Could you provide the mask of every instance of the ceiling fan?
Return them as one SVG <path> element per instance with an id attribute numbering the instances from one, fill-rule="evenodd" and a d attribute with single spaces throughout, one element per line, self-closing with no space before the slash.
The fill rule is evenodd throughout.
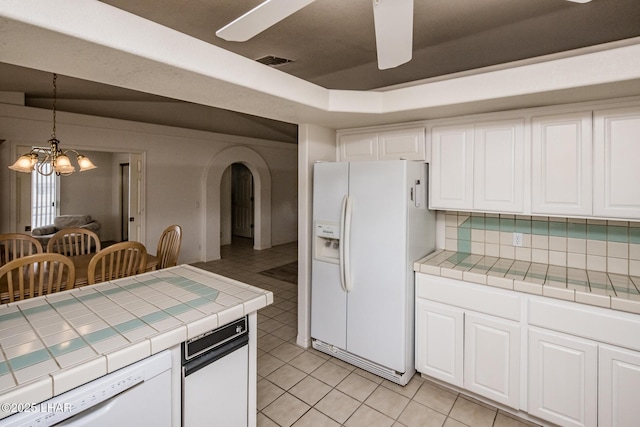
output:
<path id="1" fill-rule="evenodd" d="M 394 68 L 412 60 L 413 24 L 413 0 L 372 0 L 373 6 L 378 66 L 380 70 Z M 246 41 L 313 2 L 317 0 L 267 0 L 217 31 L 216 35 L 224 40 L 241 42 Z M 567 0 L 577 3 L 586 3 L 592 0 Z"/>

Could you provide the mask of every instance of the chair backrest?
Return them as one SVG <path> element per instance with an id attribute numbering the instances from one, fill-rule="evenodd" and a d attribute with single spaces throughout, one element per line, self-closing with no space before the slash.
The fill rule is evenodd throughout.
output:
<path id="1" fill-rule="evenodd" d="M 44 252 L 41 243 L 35 238 L 27 234 L 15 233 L 9 233 L 5 234 L 0 234 L 0 267 L 8 262 L 18 258 Z"/>
<path id="2" fill-rule="evenodd" d="M 57 232 L 52 236 L 47 245 L 47 252 L 54 253 L 58 253 L 67 256 L 73 256 L 99 252 L 101 248 L 99 237 L 95 232 L 84 228 L 65 228 Z"/>
<path id="3" fill-rule="evenodd" d="M 147 253 L 145 247 L 140 243 L 134 241 L 115 243 L 103 249 L 93 256 L 89 263 L 87 271 L 88 283 L 90 285 L 100 282 L 136 275 L 145 271 L 146 265 Z"/>
<path id="4" fill-rule="evenodd" d="M 63 290 L 73 288 L 75 281 L 75 270 L 73 262 L 63 255 L 52 253 L 39 253 L 15 259 L 0 267 L 0 281 L 6 282 L 7 293 L 2 296 L 2 302 L 11 302 L 37 296 L 49 294 Z"/>
<path id="5" fill-rule="evenodd" d="M 178 225 L 171 225 L 164 230 L 158 243 L 157 252 L 158 264 L 157 268 L 161 269 L 169 267 L 176 266 L 180 250 L 182 234 L 181 227 Z"/>

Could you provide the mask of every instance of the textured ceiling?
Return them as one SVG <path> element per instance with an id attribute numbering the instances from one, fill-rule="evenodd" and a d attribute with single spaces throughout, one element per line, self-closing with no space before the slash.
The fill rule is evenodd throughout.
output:
<path id="1" fill-rule="evenodd" d="M 493 66 L 640 36 L 640 0 L 594 0 L 586 5 L 560 0 L 414 0 L 414 52 L 412 61 L 397 68 L 381 71 L 377 69 L 371 0 L 318 0 L 245 43 L 227 42 L 214 36 L 217 29 L 259 4 L 260 0 L 123 0 L 103 0 L 103 2 L 251 59 L 272 55 L 288 58 L 294 61 L 277 68 L 284 72 L 330 89 L 374 90 Z M 37 100 L 51 98 L 51 74 L 0 63 L 0 91 L 24 92 L 28 105 L 45 106 Z M 59 98 L 79 100 L 145 101 L 165 100 L 157 96 L 68 77 L 60 76 Z M 295 127 L 261 118 L 253 118 L 262 125 L 269 126 L 295 139 Z M 165 118 L 139 117 L 133 119 L 164 123 Z M 234 113 L 244 120 L 252 120 L 251 116 Z M 242 130 L 236 131 L 225 129 L 228 133 L 242 134 Z M 129 118 L 124 111 L 118 118 Z"/>

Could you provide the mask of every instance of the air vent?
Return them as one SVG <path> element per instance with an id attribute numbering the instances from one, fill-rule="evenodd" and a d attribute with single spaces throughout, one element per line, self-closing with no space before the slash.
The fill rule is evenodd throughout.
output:
<path id="1" fill-rule="evenodd" d="M 268 55 L 258 59 L 256 61 L 271 67 L 277 67 L 287 63 L 294 62 L 294 60 L 278 57 L 272 55 Z"/>

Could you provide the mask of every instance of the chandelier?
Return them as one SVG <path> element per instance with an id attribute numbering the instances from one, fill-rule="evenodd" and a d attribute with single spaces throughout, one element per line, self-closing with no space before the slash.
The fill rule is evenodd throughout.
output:
<path id="1" fill-rule="evenodd" d="M 20 172 L 30 173 L 35 170 L 43 175 L 50 175 L 55 172 L 58 175 L 70 175 L 75 171 L 75 167 L 72 165 L 67 153 L 74 153 L 81 172 L 96 168 L 90 159 L 74 150 L 62 150 L 58 147 L 60 142 L 56 137 L 56 112 L 57 90 L 56 82 L 57 78 L 57 74 L 53 73 L 53 125 L 51 139 L 48 140 L 49 148 L 35 147 L 28 153 L 21 155 L 15 163 L 8 168 Z"/>

